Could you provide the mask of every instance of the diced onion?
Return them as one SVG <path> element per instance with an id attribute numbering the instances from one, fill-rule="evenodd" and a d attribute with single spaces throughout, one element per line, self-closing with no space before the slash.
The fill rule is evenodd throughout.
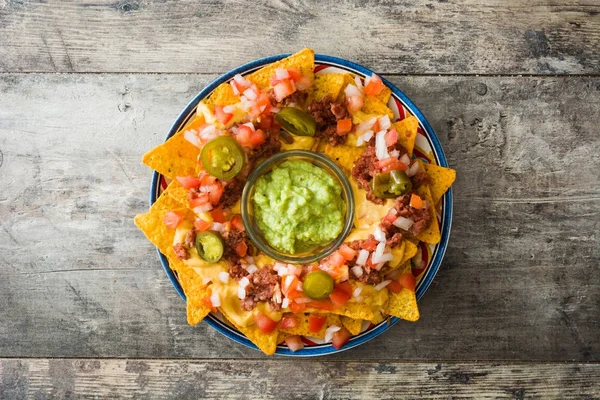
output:
<path id="1" fill-rule="evenodd" d="M 380 271 L 381 269 L 385 264 L 385 262 L 381 262 L 379 263 L 375 266 L 375 270 Z"/>
<path id="2" fill-rule="evenodd" d="M 349 84 L 344 90 L 344 91 L 347 97 L 356 96 L 362 96 L 361 92 L 355 85 Z"/>
<path id="3" fill-rule="evenodd" d="M 250 283 L 249 279 L 246 277 L 242 277 L 239 282 L 239 286 L 243 288 L 247 287 Z"/>
<path id="4" fill-rule="evenodd" d="M 286 298 L 284 298 L 281 304 L 281 308 L 283 309 L 288 308 L 289 304 L 289 300 L 286 296 Z"/>
<path id="5" fill-rule="evenodd" d="M 363 271 L 362 267 L 358 266 L 356 266 L 351 268 L 352 273 L 357 277 L 361 277 L 363 275 Z"/>
<path id="6" fill-rule="evenodd" d="M 401 162 L 407 166 L 410 165 L 410 159 L 408 155 L 406 154 L 405 154 L 400 158 L 400 162 Z"/>
<path id="7" fill-rule="evenodd" d="M 410 228 L 414 223 L 415 222 L 411 219 L 400 216 L 393 222 L 393 225 L 403 230 L 404 230 L 408 231 Z"/>
<path id="8" fill-rule="evenodd" d="M 383 131 L 379 131 L 376 135 L 376 155 L 379 160 L 383 160 L 390 157 L 387 149 L 387 145 L 385 140 L 385 136 L 386 130 L 381 130 Z"/>
<path id="9" fill-rule="evenodd" d="M 186 130 L 184 133 L 184 139 L 185 139 L 193 145 L 197 147 L 201 147 L 201 145 L 199 139 L 195 130 L 191 129 L 192 130 Z"/>
<path id="10" fill-rule="evenodd" d="M 257 95 L 255 91 L 250 88 L 248 89 L 246 89 L 243 94 L 247 99 L 252 100 L 252 101 L 257 99 L 258 96 Z"/>
<path id="11" fill-rule="evenodd" d="M 201 205 L 194 208 L 193 211 L 197 214 L 199 214 L 212 210 L 213 208 L 212 204 L 208 203 Z"/>
<path id="12" fill-rule="evenodd" d="M 202 280 L 203 285 L 206 285 L 212 281 L 213 280 L 209 277 L 203 277 Z"/>
<path id="13" fill-rule="evenodd" d="M 250 264 L 246 269 L 249 274 L 251 274 L 255 273 L 258 269 L 258 267 L 256 265 L 252 264 Z"/>
<path id="14" fill-rule="evenodd" d="M 278 80 L 282 80 L 290 78 L 290 76 L 287 70 L 288 69 L 276 68 L 275 71 L 275 75 Z"/>
<path id="15" fill-rule="evenodd" d="M 220 307 L 221 305 L 221 300 L 218 292 L 215 291 L 211 294 L 210 299 L 211 303 L 213 306 L 214 307 Z"/>
<path id="16" fill-rule="evenodd" d="M 363 90 L 363 85 L 361 80 L 360 77 L 356 76 L 355 77 L 354 81 L 355 79 L 356 87 L 362 92 Z"/>
<path id="17" fill-rule="evenodd" d="M 420 167 L 418 162 L 416 160 L 410 167 L 407 172 L 407 174 L 410 178 L 411 177 L 415 175 L 419 172 Z"/>
<path id="18" fill-rule="evenodd" d="M 361 249 L 359 252 L 356 262 L 357 265 L 364 266 L 366 263 L 368 259 L 369 255 L 369 251 L 365 250 L 366 249 Z"/>
<path id="19" fill-rule="evenodd" d="M 389 154 L 391 158 L 396 158 L 396 160 L 399 156 L 399 151 L 397 150 L 393 150 L 389 152 Z"/>
<path id="20" fill-rule="evenodd" d="M 280 268 L 286 268 L 286 264 L 279 262 L 275 262 L 273 266 L 273 270 L 278 272 Z"/>
<path id="21" fill-rule="evenodd" d="M 238 289 L 237 294 L 239 299 L 245 299 L 246 295 L 246 293 L 245 288 L 241 287 L 238 287 Z"/>
<path id="22" fill-rule="evenodd" d="M 215 133 L 216 131 L 216 127 L 213 125 L 209 124 L 201 131 L 200 132 L 200 136 L 203 137 L 207 137 Z"/>
<path id="23" fill-rule="evenodd" d="M 211 230 L 221 232 L 223 229 L 224 225 L 221 223 L 217 222 L 213 222 L 211 229 Z"/>
<path id="24" fill-rule="evenodd" d="M 250 127 L 252 131 L 255 131 L 255 127 L 252 122 L 249 122 L 242 125 L 244 125 Z"/>
<path id="25" fill-rule="evenodd" d="M 353 292 L 353 296 L 354 298 L 358 298 L 359 297 L 361 293 L 364 288 L 363 286 L 358 286 Z"/>
<path id="26" fill-rule="evenodd" d="M 219 273 L 219 280 L 224 283 L 228 283 L 229 279 L 229 273 L 225 272 L 226 271 L 222 271 L 220 272 Z"/>
<path id="27" fill-rule="evenodd" d="M 228 105 L 223 107 L 223 112 L 230 114 L 232 114 L 236 111 L 237 107 L 234 105 Z"/>
<path id="28" fill-rule="evenodd" d="M 390 119 L 388 115 L 384 115 L 378 119 L 379 126 L 381 130 L 386 130 L 390 128 L 391 127 L 391 123 Z"/>
<path id="29" fill-rule="evenodd" d="M 379 291 L 386 287 L 387 285 L 391 283 L 391 280 L 385 280 L 374 287 L 375 290 Z"/>
<path id="30" fill-rule="evenodd" d="M 278 272 L 278 276 L 281 276 L 288 275 L 288 268 L 284 266 L 285 267 L 280 267 L 277 272 Z"/>
<path id="31" fill-rule="evenodd" d="M 248 256 L 244 259 L 250 264 L 253 264 L 254 262 L 254 258 L 252 256 Z"/>
<path id="32" fill-rule="evenodd" d="M 385 251 L 386 242 L 380 242 L 377 246 L 375 251 L 372 256 L 372 262 L 376 263 L 380 262 L 377 260 L 382 257 Z"/>
<path id="33" fill-rule="evenodd" d="M 301 296 L 303 297 L 299 297 L 295 299 L 294 298 L 294 302 L 299 303 L 297 304 L 309 303 L 313 300 L 307 297 L 305 297 Z"/>
<path id="34" fill-rule="evenodd" d="M 385 253 L 376 259 L 375 254 L 372 259 L 373 262 L 378 264 L 387 262 L 393 260 L 393 258 L 394 258 L 392 253 Z"/>
<path id="35" fill-rule="evenodd" d="M 325 339 L 324 337 L 325 342 L 329 342 L 332 340 L 334 333 L 340 330 L 342 328 L 333 324 L 332 326 L 328 327 L 325 332 Z"/>
<path id="36" fill-rule="evenodd" d="M 357 139 L 356 145 L 357 147 L 361 146 L 365 143 L 369 142 L 372 138 L 374 134 L 375 133 L 371 130 L 369 130 L 364 133 L 365 134 L 360 135 Z"/>
<path id="37" fill-rule="evenodd" d="M 374 232 L 374 236 L 377 241 L 380 242 L 384 242 L 387 240 L 386 237 L 385 233 L 379 228 L 377 228 Z"/>
<path id="38" fill-rule="evenodd" d="M 270 110 L 271 113 L 278 113 L 282 110 L 280 108 L 276 107 L 272 107 Z"/>
<path id="39" fill-rule="evenodd" d="M 302 272 L 302 268 L 298 266 L 296 266 L 292 264 L 288 264 L 287 267 L 288 273 L 291 275 L 300 276 Z"/>
<path id="40" fill-rule="evenodd" d="M 277 304 L 281 304 L 283 297 L 282 299 L 282 294 L 278 283 L 276 285 L 274 290 L 273 299 Z"/>
<path id="41" fill-rule="evenodd" d="M 370 130 L 374 125 L 377 121 L 377 118 L 373 117 L 367 121 L 361 123 L 356 126 L 356 132 L 359 133 L 366 132 Z"/>

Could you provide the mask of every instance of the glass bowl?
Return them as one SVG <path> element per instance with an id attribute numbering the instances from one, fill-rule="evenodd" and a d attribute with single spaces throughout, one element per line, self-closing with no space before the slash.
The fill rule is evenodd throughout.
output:
<path id="1" fill-rule="evenodd" d="M 243 191 L 241 201 L 241 215 L 247 233 L 250 239 L 259 250 L 275 260 L 296 264 L 304 264 L 314 262 L 330 254 L 340 246 L 353 227 L 355 207 L 353 193 L 348 179 L 339 167 L 325 155 L 304 150 L 292 150 L 278 153 L 259 164 L 252 172 Z M 336 238 L 326 245 L 318 247 L 309 251 L 293 254 L 283 252 L 269 244 L 260 230 L 254 217 L 252 198 L 258 178 L 269 172 L 275 167 L 286 161 L 299 160 L 306 161 L 324 170 L 336 180 L 342 189 L 341 197 L 346 206 L 343 230 Z"/>

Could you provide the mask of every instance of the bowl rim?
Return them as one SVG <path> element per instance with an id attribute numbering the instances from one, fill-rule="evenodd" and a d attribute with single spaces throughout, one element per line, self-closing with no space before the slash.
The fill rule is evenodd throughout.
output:
<path id="1" fill-rule="evenodd" d="M 165 141 L 177 133 L 189 118 L 191 113 L 202 99 L 208 96 L 221 84 L 228 81 L 236 74 L 247 74 L 263 66 L 280 60 L 292 54 L 286 53 L 255 60 L 237 67 L 218 77 L 201 90 L 188 104 L 175 120 L 166 136 Z M 443 196 L 443 209 L 441 229 L 442 237 L 436 252 L 425 274 L 418 283 L 416 290 L 417 301 L 421 299 L 430 286 L 439 269 L 447 248 L 451 231 L 451 226 L 453 214 L 453 193 L 451 187 Z M 338 350 L 328 343 L 303 349 L 297 352 L 292 352 L 286 347 L 278 345 L 276 354 L 288 356 L 307 357 L 326 355 L 348 350 L 358 346 L 378 336 L 399 322 L 399 318 L 393 317 L 388 323 L 384 321 L 371 329 L 352 337 L 347 345 Z M 443 149 L 435 132 L 429 122 L 419 108 L 399 89 L 387 79 L 380 76 L 385 85 L 390 88 L 394 97 L 418 119 L 431 146 L 439 166 L 448 167 L 447 161 Z M 334 67 L 341 67 L 361 76 L 369 76 L 375 72 L 361 65 L 342 58 L 316 53 L 315 62 Z M 247 347 L 258 350 L 256 346 L 242 334 L 233 330 L 221 321 L 209 314 L 205 320 L 210 326 L 228 338 Z M 158 256 L 162 266 L 170 281 L 181 298 L 185 301 L 186 297 L 178 281 L 176 274 L 170 269 L 168 259 L 157 249 Z M 161 175 L 154 170 L 149 195 L 150 206 L 155 202 L 159 194 Z"/>
<path id="2" fill-rule="evenodd" d="M 256 240 L 255 237 L 260 237 L 261 233 L 255 230 L 250 220 L 249 212 L 251 199 L 248 198 L 253 186 L 251 183 L 255 184 L 258 178 L 271 170 L 271 168 L 292 158 L 301 157 L 326 166 L 332 170 L 332 174 L 340 183 L 341 188 L 343 193 L 352 194 L 352 189 L 348 179 L 339 166 L 336 165 L 330 158 L 323 154 L 305 150 L 296 149 L 281 151 L 258 164 L 253 170 L 248 179 L 243 191 L 241 198 L 241 216 L 247 232 L 250 238 L 259 249 L 273 259 L 286 263 L 294 263 L 305 264 L 320 260 L 332 253 L 341 245 L 352 229 L 354 222 L 354 215 L 355 209 L 353 196 L 347 196 L 344 222 L 341 233 L 325 247 L 322 251 L 309 255 L 297 257 L 290 255 L 284 254 L 272 248 L 267 241 Z"/>

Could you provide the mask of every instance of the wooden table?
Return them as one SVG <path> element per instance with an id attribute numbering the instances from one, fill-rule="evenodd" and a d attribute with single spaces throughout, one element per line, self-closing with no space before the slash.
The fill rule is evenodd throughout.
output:
<path id="1" fill-rule="evenodd" d="M 337 1 L 216 1 L 122 0 L 70 1 L 0 0 L 0 398 L 305 398 L 600 398 L 600 4 L 594 0 L 541 1 L 491 0 Z M 355 61 L 383 74 L 414 100 L 431 122 L 458 177 L 454 187 L 454 219 L 448 252 L 434 283 L 420 303 L 422 317 L 418 323 L 399 323 L 380 337 L 353 350 L 317 359 L 269 358 L 226 339 L 205 324 L 190 328 L 186 323 L 184 305 L 161 269 L 154 248 L 133 225 L 132 216 L 146 210 L 151 171 L 140 164 L 141 155 L 163 140 L 173 120 L 195 94 L 217 76 L 238 65 L 261 57 L 305 48 Z"/>

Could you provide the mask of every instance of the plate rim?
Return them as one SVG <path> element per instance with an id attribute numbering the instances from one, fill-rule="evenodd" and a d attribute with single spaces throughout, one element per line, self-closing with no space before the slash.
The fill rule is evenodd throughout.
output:
<path id="1" fill-rule="evenodd" d="M 255 60 L 239 66 L 216 78 L 205 87 L 191 100 L 174 121 L 164 141 L 176 134 L 200 101 L 211 94 L 221 84 L 231 79 L 235 74 L 246 74 L 265 65 L 278 61 L 291 55 L 286 53 Z M 352 337 L 349 343 L 340 349 L 336 349 L 329 343 L 309 347 L 293 353 L 285 346 L 278 345 L 275 354 L 286 356 L 305 357 L 311 357 L 338 353 L 358 346 L 380 335 L 401 320 L 396 317 L 392 317 L 389 322 L 384 321 L 369 330 Z M 416 295 L 417 301 L 421 299 L 430 286 L 440 267 L 447 248 L 450 236 L 453 213 L 453 206 L 452 187 L 443 195 L 444 212 L 441 229 L 442 237 L 438 246 L 437 252 L 426 273 L 418 284 Z M 412 100 L 386 78 L 380 76 L 383 82 L 391 89 L 392 93 L 418 120 L 436 156 L 439 166 L 448 167 L 446 157 L 437 135 L 420 109 L 414 104 Z M 249 339 L 239 332 L 233 330 L 222 322 L 209 314 L 205 320 L 210 326 L 229 339 L 255 350 L 259 350 Z M 373 71 L 357 63 L 342 58 L 316 53 L 315 61 L 354 70 L 353 72 L 366 76 L 373 74 Z M 163 269 L 179 296 L 185 301 L 187 300 L 174 272 L 170 269 L 168 259 L 156 248 Z M 153 172 L 149 196 L 150 207 L 155 202 L 158 196 L 161 175 L 156 171 Z"/>

